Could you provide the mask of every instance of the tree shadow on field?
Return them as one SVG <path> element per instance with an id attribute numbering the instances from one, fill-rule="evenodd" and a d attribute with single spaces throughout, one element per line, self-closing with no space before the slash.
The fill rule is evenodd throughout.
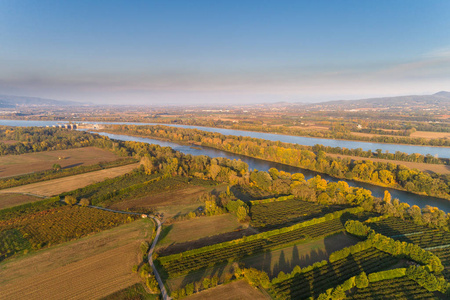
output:
<path id="1" fill-rule="evenodd" d="M 78 163 L 70 165 L 69 165 L 62 168 L 63 169 L 67 169 L 79 166 L 85 164 L 83 163 Z"/>
<path id="2" fill-rule="evenodd" d="M 217 276 L 219 284 L 224 282 L 224 273 L 228 270 L 226 270 L 228 266 L 227 262 L 220 262 L 211 267 L 206 267 L 199 270 L 194 270 L 190 271 L 187 275 L 185 275 L 179 287 L 182 288 L 188 284 L 198 282 L 196 283 L 202 284 L 203 280 L 206 278 L 212 279 L 215 276 Z M 230 273 L 230 278 L 232 276 Z M 233 271 L 233 269 L 230 270 Z"/>
<path id="3" fill-rule="evenodd" d="M 170 232 L 173 228 L 173 225 L 164 225 L 162 229 L 158 240 L 159 240 L 160 243 Z"/>

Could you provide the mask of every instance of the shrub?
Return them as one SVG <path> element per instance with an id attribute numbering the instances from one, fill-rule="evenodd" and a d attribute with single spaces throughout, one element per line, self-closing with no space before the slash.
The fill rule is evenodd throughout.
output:
<path id="1" fill-rule="evenodd" d="M 140 250 L 142 254 L 143 255 L 147 254 L 147 253 L 149 249 L 149 243 L 147 241 L 143 241 L 140 246 Z"/>
<path id="2" fill-rule="evenodd" d="M 364 288 L 368 286 L 369 285 L 369 281 L 365 272 L 362 272 L 362 273 L 356 276 L 355 279 L 355 284 L 357 288 Z"/>

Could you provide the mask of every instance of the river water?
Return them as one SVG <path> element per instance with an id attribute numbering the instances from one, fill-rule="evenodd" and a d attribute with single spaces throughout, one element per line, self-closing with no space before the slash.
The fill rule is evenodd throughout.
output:
<path id="1" fill-rule="evenodd" d="M 431 150 L 435 151 L 441 157 L 450 158 L 450 148 L 400 145 L 368 143 L 364 142 L 342 141 L 326 139 L 312 138 L 243 131 L 195 126 L 177 125 L 167 125 L 176 127 L 191 128 L 231 135 L 239 135 L 265 139 L 269 140 L 303 144 L 308 145 L 322 144 L 329 146 L 337 146 L 341 147 L 370 149 L 374 151 L 378 149 L 386 150 L 392 152 L 399 151 L 410 153 L 432 154 Z M 307 180 L 308 179 L 320 173 L 316 172 L 272 162 L 231 153 L 207 147 L 193 147 L 170 142 L 153 139 L 130 136 L 105 133 L 98 133 L 114 139 L 125 141 L 135 141 L 156 144 L 166 147 L 170 147 L 185 154 L 198 155 L 205 155 L 211 157 L 225 157 L 231 159 L 239 159 L 248 164 L 250 169 L 256 170 L 266 171 L 273 167 L 291 173 L 302 172 Z M 389 191 L 393 198 L 397 198 L 403 202 L 421 207 L 428 205 L 434 206 L 446 212 L 450 212 L 450 201 L 432 197 L 423 196 L 403 191 L 350 180 L 337 179 L 324 174 L 319 174 L 325 179 L 329 181 L 345 181 L 351 186 L 361 187 L 370 190 L 375 197 L 383 197 L 385 189 Z M 46 121 L 0 120 L 0 125 L 13 126 L 50 126 L 64 123 L 65 122 Z M 119 124 L 142 125 L 166 125 L 164 124 L 147 123 L 117 122 L 94 122 L 97 124 Z"/>
<path id="2" fill-rule="evenodd" d="M 265 133 L 237 130 L 217 128 L 197 126 L 170 124 L 145 123 L 129 122 L 88 122 L 95 124 L 118 124 L 141 125 L 160 125 L 184 128 L 197 129 L 210 132 L 217 132 L 226 135 L 230 135 L 241 136 L 264 139 L 272 141 L 278 141 L 303 145 L 312 146 L 319 144 L 326 146 L 354 149 L 360 148 L 364 151 L 372 150 L 374 153 L 378 148 L 385 152 L 394 153 L 398 151 L 410 154 L 417 153 L 424 155 L 430 154 L 437 157 L 444 158 L 450 158 L 450 147 L 444 147 L 419 146 L 409 145 L 391 144 L 341 140 L 293 136 L 279 134 Z M 49 126 L 66 123 L 68 122 L 46 121 L 7 120 L 0 120 L 0 125 L 13 126 Z"/>
<path id="3" fill-rule="evenodd" d="M 446 212 L 450 212 L 450 201 L 433 197 L 423 196 L 390 188 L 382 187 L 366 183 L 351 180 L 339 179 L 312 171 L 277 163 L 231 153 L 207 147 L 197 146 L 193 147 L 188 145 L 181 145 L 173 142 L 163 141 L 155 139 L 114 134 L 101 132 L 96 133 L 113 139 L 125 141 L 134 141 L 152 144 L 157 144 L 164 147 L 170 147 L 185 154 L 198 155 L 205 155 L 211 157 L 224 157 L 230 159 L 240 160 L 248 164 L 251 170 L 258 169 L 256 170 L 267 171 L 271 168 L 275 168 L 286 172 L 293 173 L 302 172 L 307 180 L 319 174 L 323 178 L 329 181 L 335 182 L 340 181 L 346 181 L 350 186 L 357 187 L 361 187 L 370 190 L 375 197 L 383 197 L 385 189 L 389 191 L 393 198 L 397 198 L 401 201 L 411 205 L 416 205 L 420 207 L 427 205 L 434 206 Z"/>

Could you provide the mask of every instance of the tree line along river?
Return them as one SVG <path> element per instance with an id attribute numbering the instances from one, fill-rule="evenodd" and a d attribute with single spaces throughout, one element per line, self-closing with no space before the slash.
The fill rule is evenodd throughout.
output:
<path id="1" fill-rule="evenodd" d="M 254 170 L 267 171 L 271 168 L 275 168 L 281 170 L 291 173 L 295 173 L 300 172 L 304 174 L 305 179 L 309 179 L 317 175 L 319 175 L 328 181 L 336 182 L 337 181 L 346 181 L 350 186 L 357 187 L 361 187 L 370 190 L 375 197 L 383 197 L 385 189 L 389 191 L 393 198 L 397 198 L 401 201 L 411 205 L 416 205 L 422 207 L 429 205 L 437 207 L 447 213 L 450 212 L 450 201 L 443 199 L 432 197 L 419 195 L 395 189 L 383 187 L 357 181 L 342 179 L 338 179 L 327 175 L 312 171 L 277 163 L 254 158 L 227 152 L 207 147 L 197 146 L 194 147 L 161 140 L 125 135 L 121 135 L 102 132 L 96 132 L 112 139 L 124 141 L 131 141 L 142 142 L 152 144 L 157 144 L 164 147 L 170 147 L 185 154 L 198 155 L 205 155 L 211 157 L 224 157 L 230 159 L 240 160 L 248 164 L 250 169 Z"/>
<path id="2" fill-rule="evenodd" d="M 291 173 L 300 172 L 304 174 L 306 179 L 319 175 L 323 178 L 329 181 L 345 181 L 351 186 L 364 188 L 370 190 L 375 197 L 383 197 L 385 189 L 389 191 L 393 198 L 397 198 L 403 202 L 421 207 L 428 205 L 437 207 L 447 213 L 450 212 L 450 201 L 438 198 L 418 195 L 404 191 L 388 188 L 351 180 L 337 179 L 327 175 L 308 170 L 231 153 L 211 148 L 198 146 L 193 147 L 170 142 L 147 138 L 113 134 L 101 132 L 96 132 L 112 139 L 127 141 L 134 141 L 155 144 L 166 147 L 170 147 L 185 154 L 198 155 L 205 155 L 211 157 L 225 157 L 231 159 L 239 159 L 248 164 L 250 169 L 254 169 L 266 171 L 273 167 Z M 196 126 L 178 125 L 168 125 L 177 127 L 190 128 L 230 135 L 239 135 L 276 141 L 309 145 L 321 144 L 327 146 L 353 148 L 362 148 L 364 151 L 380 149 L 391 152 L 399 151 L 407 153 L 433 154 L 441 157 L 450 158 L 450 149 L 445 147 L 435 147 L 403 145 L 383 144 L 363 142 L 346 141 L 326 139 L 301 137 L 244 131 Z M 13 126 L 50 126 L 58 124 L 56 121 L 33 121 L 11 120 L 0 120 L 0 125 Z M 97 124 L 119 124 L 142 125 L 164 125 L 166 124 L 120 122 L 94 122 Z M 428 149 L 433 150 L 435 154 L 428 152 Z"/>

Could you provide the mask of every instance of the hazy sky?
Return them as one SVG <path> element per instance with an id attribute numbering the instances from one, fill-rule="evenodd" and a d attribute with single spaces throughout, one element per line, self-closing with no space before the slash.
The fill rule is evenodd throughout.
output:
<path id="1" fill-rule="evenodd" d="M 325 1 L 266 1 L 230 0 L 224 1 L 166 0 L 128 1 L 50 1 L 0 0 L 0 94 L 20 95 L 99 103 L 126 104 L 151 104 L 244 103 L 290 101 L 315 101 L 409 94 L 426 94 L 450 89 L 450 4 L 449 0 Z"/>

